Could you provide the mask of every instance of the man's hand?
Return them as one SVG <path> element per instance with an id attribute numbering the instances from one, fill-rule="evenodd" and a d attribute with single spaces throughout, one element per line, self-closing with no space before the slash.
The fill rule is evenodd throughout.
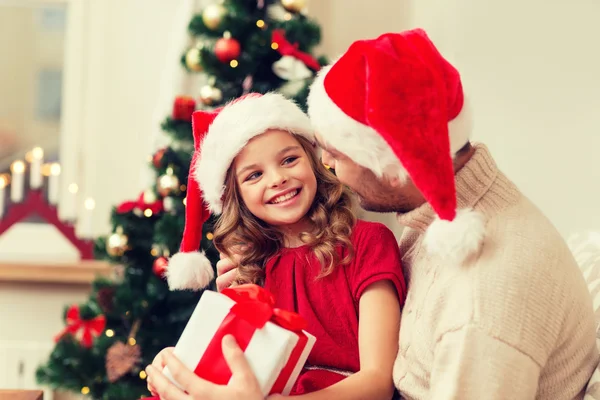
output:
<path id="1" fill-rule="evenodd" d="M 220 253 L 220 260 L 216 263 L 217 271 L 217 280 L 216 278 L 217 289 L 219 292 L 224 289 L 230 287 L 237 276 L 237 269 L 236 265 L 240 262 L 241 257 L 238 253 L 233 255 L 233 260 L 225 257 L 226 256 Z"/>
<path id="2" fill-rule="evenodd" d="M 232 373 L 232 378 L 227 386 L 214 384 L 199 377 L 176 358 L 171 351 L 162 350 L 163 357 L 173 377 L 181 386 L 184 390 L 180 389 L 164 376 L 160 370 L 153 365 L 148 366 L 146 370 L 148 377 L 148 385 L 154 388 L 156 395 L 160 396 L 161 400 L 260 400 L 264 399 L 257 381 L 242 351 L 232 336 L 226 335 L 222 342 L 223 355 Z"/>

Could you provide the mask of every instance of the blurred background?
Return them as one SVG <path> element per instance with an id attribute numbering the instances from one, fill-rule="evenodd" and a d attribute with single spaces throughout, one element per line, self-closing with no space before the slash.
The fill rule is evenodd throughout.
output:
<path id="1" fill-rule="evenodd" d="M 487 144 L 501 169 L 540 207 L 564 237 L 600 226 L 597 152 L 600 147 L 600 78 L 600 53 L 594 50 L 600 37 L 600 2 L 589 0 L 551 2 L 539 0 L 491 2 L 471 0 L 227 0 L 223 2 L 188 0 L 0 0 L 0 326 L 0 388 L 38 387 L 40 364 L 61 359 L 56 353 L 54 336 L 65 328 L 64 311 L 67 305 L 82 304 L 82 319 L 110 315 L 99 306 L 98 293 L 107 288 L 118 290 L 115 283 L 97 284 L 97 275 L 128 283 L 128 274 L 115 272 L 114 264 L 137 265 L 131 271 L 146 268 L 161 284 L 155 261 L 173 251 L 180 227 L 156 220 L 157 210 L 147 215 L 151 205 L 161 200 L 160 213 L 182 217 L 164 198 L 185 199 L 185 194 L 167 186 L 184 184 L 187 172 L 175 157 L 188 148 L 189 120 L 176 118 L 176 107 L 213 107 L 249 85 L 271 87 L 301 100 L 304 88 L 290 83 L 309 82 L 314 71 L 292 62 L 287 75 L 263 76 L 284 55 L 275 48 L 263 54 L 270 63 L 253 65 L 252 83 L 222 68 L 244 70 L 244 56 L 251 58 L 246 30 L 235 27 L 242 22 L 266 31 L 276 26 L 286 31 L 286 39 L 322 63 L 335 59 L 352 41 L 416 27 L 424 28 L 444 55 L 459 68 L 475 117 L 474 141 Z M 56 376 L 71 383 L 68 389 L 92 398 L 102 398 L 103 384 Z M 215 52 L 215 39 L 230 39 L 225 30 L 243 44 L 240 51 L 231 42 L 213 66 L 203 51 Z M 369 215 L 364 217 L 384 222 L 399 236 L 401 232 L 392 215 Z M 147 260 L 126 255 L 134 246 L 147 246 L 153 257 Z M 123 329 L 123 342 L 136 336 L 135 321 L 130 320 Z M 153 229 L 154 235 L 135 244 L 135 230 Z M 128 211 L 116 212 L 114 207 L 137 200 L 143 217 L 131 203 Z M 144 381 L 133 361 L 127 370 L 132 379 Z M 174 149 L 173 162 L 161 161 L 166 148 Z M 104 361 L 95 373 L 101 381 L 109 368 Z M 46 398 L 66 398 L 61 390 L 56 394 L 47 389 Z M 121 228 L 132 225 L 128 245 Z M 113 339 L 99 346 L 100 360 Z M 136 218 L 152 219 L 152 225 L 138 224 Z M 98 336 L 107 338 L 105 325 Z M 43 197 L 33 198 L 37 188 Z"/>

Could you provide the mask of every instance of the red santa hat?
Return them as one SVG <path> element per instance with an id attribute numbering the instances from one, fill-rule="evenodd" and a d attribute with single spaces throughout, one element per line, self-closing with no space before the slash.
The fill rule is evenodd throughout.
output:
<path id="1" fill-rule="evenodd" d="M 426 233 L 425 242 L 429 249 L 459 262 L 480 249 L 483 238 L 484 224 L 482 216 L 471 210 L 457 210 L 453 161 L 453 155 L 468 142 L 471 132 L 471 117 L 459 73 L 439 52 L 423 30 L 417 29 L 399 33 L 389 33 L 372 40 L 363 40 L 353 43 L 345 53 L 331 65 L 322 69 L 312 85 L 308 99 L 308 113 L 315 129 L 330 145 L 379 176 L 410 178 L 422 193 L 439 218 L 431 224 Z"/>
<path id="2" fill-rule="evenodd" d="M 222 200 L 226 175 L 234 159 L 251 139 L 271 129 L 279 129 L 314 140 L 313 130 L 307 115 L 292 101 L 280 94 L 270 93 L 264 95 L 251 93 L 233 101 L 221 108 L 211 112 L 197 111 L 192 115 L 192 124 L 195 149 L 188 179 L 185 222 L 185 226 L 180 251 L 171 258 L 167 270 L 167 278 L 169 286 L 172 290 L 183 289 L 201 289 L 207 286 L 214 277 L 213 267 L 204 253 L 199 251 L 202 235 L 202 227 L 211 214 L 217 215 L 221 214 L 223 205 Z"/>

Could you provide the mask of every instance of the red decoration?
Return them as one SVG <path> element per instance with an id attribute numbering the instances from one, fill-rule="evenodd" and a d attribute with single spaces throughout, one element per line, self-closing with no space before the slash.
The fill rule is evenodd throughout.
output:
<path id="1" fill-rule="evenodd" d="M 152 157 L 152 162 L 155 168 L 157 168 L 157 169 L 162 167 L 162 161 L 165 154 L 167 150 L 166 146 L 165 148 L 160 149 L 156 151 Z"/>
<path id="2" fill-rule="evenodd" d="M 300 60 L 308 67 L 315 71 L 319 71 L 321 67 L 317 60 L 309 54 L 298 50 L 298 43 L 292 44 L 285 39 L 285 31 L 282 29 L 278 29 L 273 31 L 272 38 L 272 42 L 277 44 L 277 51 L 283 56 L 291 56 Z"/>
<path id="3" fill-rule="evenodd" d="M 228 334 L 232 334 L 243 351 L 246 349 L 255 331 L 262 328 L 266 323 L 270 321 L 299 335 L 299 340 L 288 361 L 271 390 L 271 394 L 281 392 L 298 361 L 308 339 L 301 331 L 306 328 L 306 322 L 299 314 L 281 309 L 274 308 L 274 299 L 272 294 L 259 286 L 251 284 L 246 284 L 226 289 L 220 293 L 229 297 L 236 302 L 213 337 L 194 371 L 198 376 L 216 384 L 227 384 L 231 376 L 231 372 L 226 363 L 222 362 L 223 358 L 221 343 L 224 336 Z"/>
<path id="4" fill-rule="evenodd" d="M 196 107 L 196 103 L 194 99 L 190 97 L 186 96 L 180 96 L 175 99 L 173 108 L 172 119 L 177 120 L 191 122 L 192 115 Z"/>
<path id="5" fill-rule="evenodd" d="M 240 44 L 236 39 L 230 38 L 220 38 L 215 45 L 215 54 L 219 61 L 225 63 L 235 59 L 239 57 L 241 53 L 241 48 Z"/>
<path id="6" fill-rule="evenodd" d="M 56 227 L 66 239 L 78 249 L 82 260 L 90 260 L 94 259 L 94 244 L 92 240 L 84 240 L 77 237 L 75 231 L 75 227 L 69 223 L 61 221 L 58 216 L 57 208 L 47 203 L 41 190 L 30 190 L 24 202 L 12 204 L 4 217 L 0 219 L 0 236 L 12 226 L 32 215 L 37 215 Z"/>
<path id="7" fill-rule="evenodd" d="M 159 257 L 154 261 L 152 270 L 154 274 L 160 278 L 163 278 L 168 266 L 168 260 L 164 257 Z"/>
<path id="8" fill-rule="evenodd" d="M 55 341 L 57 342 L 67 334 L 71 335 L 81 342 L 84 347 L 91 348 L 93 344 L 93 339 L 99 336 L 104 330 L 106 323 L 105 316 L 101 315 L 89 320 L 82 320 L 80 316 L 80 311 L 78 305 L 74 305 L 69 308 L 66 317 L 66 323 L 67 325 L 65 329 L 55 337 Z"/>
<path id="9" fill-rule="evenodd" d="M 137 208 L 143 211 L 147 209 L 151 210 L 154 215 L 163 211 L 163 202 L 161 198 L 152 203 L 145 203 L 144 198 L 144 193 L 142 192 L 136 201 L 126 201 L 120 204 L 117 208 L 117 213 L 121 214 L 130 212 Z"/>

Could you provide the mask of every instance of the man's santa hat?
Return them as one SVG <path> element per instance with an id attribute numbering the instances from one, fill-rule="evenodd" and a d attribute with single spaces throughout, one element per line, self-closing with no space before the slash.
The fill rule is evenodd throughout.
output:
<path id="1" fill-rule="evenodd" d="M 410 178 L 426 199 L 439 218 L 431 224 L 426 233 L 425 242 L 429 249 L 458 263 L 479 250 L 483 240 L 484 221 L 481 215 L 471 210 L 457 210 L 453 161 L 453 155 L 467 143 L 472 129 L 470 116 L 459 73 L 439 52 L 422 29 L 416 29 L 400 33 L 389 33 L 372 40 L 363 40 L 353 43 L 345 53 L 331 65 L 322 69 L 312 85 L 308 99 L 308 113 L 315 129 L 327 143 L 359 164 L 371 170 L 379 177 L 386 175 L 390 177 Z"/>
<path id="2" fill-rule="evenodd" d="M 188 178 L 185 223 L 184 233 L 179 252 L 170 259 L 167 271 L 168 286 L 173 290 L 190 289 L 201 289 L 207 286 L 214 277 L 213 267 L 204 253 L 199 251 L 203 233 L 202 228 L 211 213 L 215 215 L 221 214 L 223 205 L 222 200 L 226 175 L 234 159 L 251 139 L 271 129 L 279 129 L 314 140 L 312 127 L 307 115 L 292 101 L 279 94 L 269 93 L 264 95 L 251 93 L 233 101 L 221 108 L 211 112 L 197 111 L 192 114 L 192 124 L 195 148 Z"/>

